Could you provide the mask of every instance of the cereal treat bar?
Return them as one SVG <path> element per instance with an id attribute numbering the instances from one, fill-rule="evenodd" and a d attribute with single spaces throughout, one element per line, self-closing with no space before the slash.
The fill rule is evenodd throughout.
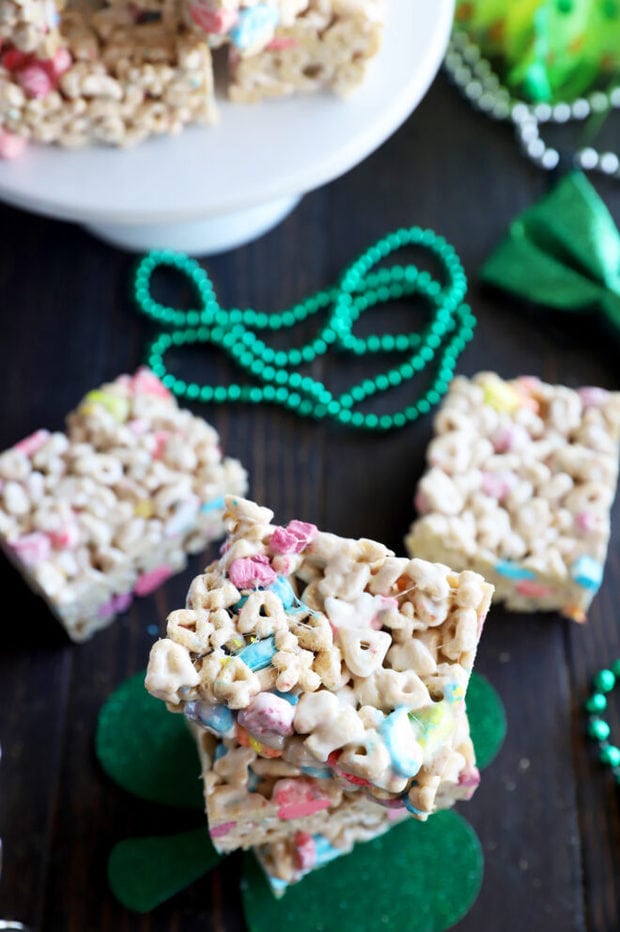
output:
<path id="1" fill-rule="evenodd" d="M 213 123 L 219 118 L 215 100 L 213 52 L 225 45 L 229 72 L 225 79 L 226 92 L 232 100 L 247 101 L 270 95 L 327 88 L 344 93 L 362 80 L 367 62 L 379 48 L 384 15 L 383 0 L 108 0 L 72 2 L 65 7 L 64 0 L 0 0 L 0 157 L 18 157 L 28 140 L 74 147 L 96 142 L 127 147 L 153 135 L 179 133 L 187 123 Z"/>
<path id="2" fill-rule="evenodd" d="M 124 375 L 88 394 L 66 420 L 66 433 L 39 430 L 0 455 L 0 545 L 34 590 L 43 597 L 74 641 L 85 640 L 129 606 L 135 595 L 146 595 L 186 565 L 187 554 L 201 551 L 209 541 L 221 535 L 225 491 L 245 492 L 247 476 L 237 460 L 222 458 L 216 431 L 200 418 L 178 407 L 175 399 L 150 370 L 141 367 L 134 376 Z"/>
<path id="3" fill-rule="evenodd" d="M 576 389 L 547 384 L 531 376 L 504 381 L 493 372 L 482 372 L 471 378 L 456 377 L 434 421 L 435 435 L 427 451 L 428 469 L 419 484 L 415 504 L 420 517 L 413 523 L 406 541 L 410 553 L 428 559 L 445 561 L 455 568 L 476 570 L 494 584 L 497 598 L 514 611 L 556 611 L 581 623 L 602 580 L 610 529 L 610 509 L 616 490 L 620 433 L 620 394 L 593 387 Z"/>
<path id="4" fill-rule="evenodd" d="M 213 123 L 217 116 L 210 49 L 204 38 L 176 26 L 179 16 L 172 1 L 143 0 L 139 3 L 115 2 L 94 10 L 74 6 L 62 11 L 50 0 L 0 0 L 0 155 L 10 157 L 18 155 L 28 140 L 74 147 L 96 142 L 122 146 L 138 143 L 150 135 L 179 132 L 187 123 Z"/>
<path id="5" fill-rule="evenodd" d="M 231 77 L 229 95 L 234 101 L 251 102 L 267 97 L 286 95 L 301 91 L 306 93 L 329 89 L 344 96 L 359 85 L 364 78 L 369 61 L 376 55 L 381 43 L 384 18 L 384 0 L 310 0 L 306 10 L 290 24 L 283 22 L 276 29 L 273 41 L 260 52 L 249 57 L 239 53 L 234 47 L 230 55 Z"/>
<path id="6" fill-rule="evenodd" d="M 464 699 L 482 627 L 493 590 L 476 572 L 455 573 L 445 565 L 398 557 L 378 542 L 343 539 L 296 519 L 285 527 L 272 525 L 273 512 L 248 501 L 227 496 L 224 520 L 228 535 L 220 557 L 190 584 L 186 607 L 169 614 L 166 635 L 152 646 L 145 687 L 173 711 L 184 713 L 198 737 L 209 826 L 216 849 L 223 851 L 293 840 L 297 832 L 323 835 L 351 824 L 379 826 L 391 809 L 425 820 L 430 813 L 471 795 L 479 779 L 470 738 Z"/>

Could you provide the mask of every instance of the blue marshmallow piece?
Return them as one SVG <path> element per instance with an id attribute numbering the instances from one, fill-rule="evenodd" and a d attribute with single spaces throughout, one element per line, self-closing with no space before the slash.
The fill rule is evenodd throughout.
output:
<path id="1" fill-rule="evenodd" d="M 229 36 L 234 45 L 241 50 L 247 49 L 255 44 L 263 44 L 269 41 L 279 21 L 279 13 L 276 7 L 258 4 L 256 6 L 240 10 L 237 22 L 230 31 Z"/>
<path id="2" fill-rule="evenodd" d="M 291 585 L 285 577 L 279 575 L 274 582 L 268 587 L 281 601 L 284 608 L 289 609 L 294 605 L 297 600 Z"/>
<path id="3" fill-rule="evenodd" d="M 200 701 L 194 701 L 185 703 L 184 713 L 187 718 L 219 736 L 225 735 L 232 731 L 235 721 L 234 715 L 228 707 L 222 704 L 213 704 Z"/>
<path id="4" fill-rule="evenodd" d="M 414 731 L 409 720 L 408 711 L 404 706 L 400 706 L 383 720 L 379 730 L 390 755 L 392 768 L 397 775 L 408 778 L 416 775 L 422 765 L 423 753 L 415 739 Z"/>
<path id="5" fill-rule="evenodd" d="M 573 564 L 571 568 L 571 575 L 575 582 L 580 586 L 591 591 L 596 592 L 599 588 L 601 584 L 603 575 L 603 566 L 597 561 L 588 555 L 582 555 Z"/>
<path id="6" fill-rule="evenodd" d="M 208 513 L 219 510 L 223 510 L 225 506 L 224 496 L 222 496 L 207 502 L 202 503 L 200 510 L 203 513 Z"/>
<path id="7" fill-rule="evenodd" d="M 315 867 L 325 864 L 337 858 L 343 854 L 342 850 L 334 847 L 324 835 L 316 834 L 312 836 L 315 847 L 315 857 L 316 855 Z"/>
<path id="8" fill-rule="evenodd" d="M 264 639 L 255 641 L 244 648 L 236 655 L 253 671 L 259 671 L 271 665 L 272 659 L 276 652 L 275 641 L 275 636 L 272 635 Z"/>
<path id="9" fill-rule="evenodd" d="M 497 561 L 494 567 L 495 571 L 499 574 L 508 578 L 518 580 L 533 580 L 537 578 L 535 572 L 518 564 L 508 560 Z"/>
<path id="10" fill-rule="evenodd" d="M 273 694 L 286 701 L 290 704 L 294 706 L 298 704 L 299 700 L 299 696 L 296 694 L 288 692 L 283 692 L 276 689 L 272 689 Z"/>

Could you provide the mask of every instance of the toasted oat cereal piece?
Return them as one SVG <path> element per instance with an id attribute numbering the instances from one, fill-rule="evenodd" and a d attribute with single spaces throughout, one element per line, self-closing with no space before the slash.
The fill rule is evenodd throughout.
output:
<path id="1" fill-rule="evenodd" d="M 230 60 L 231 76 L 228 93 L 232 100 L 240 102 L 253 102 L 267 97 L 280 96 L 301 92 L 305 93 L 328 89 L 345 96 L 361 83 L 365 76 L 368 65 L 381 46 L 385 13 L 383 0 L 310 0 L 305 10 L 291 23 L 282 22 L 275 30 L 273 40 L 263 49 L 248 57 L 232 46 Z"/>
<path id="2" fill-rule="evenodd" d="M 0 455 L 0 545 L 34 590 L 42 596 L 74 641 L 84 640 L 127 608 L 135 595 L 145 595 L 186 566 L 187 554 L 201 551 L 209 541 L 221 535 L 225 492 L 246 490 L 246 474 L 237 460 L 222 458 L 217 432 L 201 418 L 179 408 L 174 398 L 149 369 L 141 368 L 132 376 L 125 375 L 88 393 L 66 420 L 66 433 L 39 430 Z"/>
<path id="3" fill-rule="evenodd" d="M 301 831 L 322 833 L 343 800 L 353 795 L 374 817 L 380 807 L 406 809 L 419 820 L 469 794 L 478 779 L 467 723 L 465 695 L 492 589 L 476 572 L 455 573 L 445 565 L 397 557 L 382 545 L 370 540 L 349 540 L 318 531 L 314 525 L 294 519 L 285 527 L 271 524 L 272 512 L 246 500 L 227 496 L 224 520 L 228 533 L 221 557 L 190 585 L 186 607 L 169 615 L 167 635 L 152 646 L 146 680 L 147 690 L 187 717 L 197 734 L 202 761 L 207 814 L 214 845 L 221 851 L 271 844 Z"/>
<path id="4" fill-rule="evenodd" d="M 579 622 L 585 621 L 587 610 L 602 581 L 610 530 L 610 510 L 616 491 L 620 429 L 620 394 L 593 387 L 576 389 L 546 384 L 533 376 L 504 380 L 492 372 L 482 372 L 471 378 L 456 377 L 434 421 L 434 437 L 427 450 L 427 469 L 419 484 L 415 502 L 420 517 L 413 523 L 405 542 L 410 553 L 422 558 L 445 561 L 459 570 L 474 569 L 495 585 L 496 598 L 517 612 L 556 611 Z"/>

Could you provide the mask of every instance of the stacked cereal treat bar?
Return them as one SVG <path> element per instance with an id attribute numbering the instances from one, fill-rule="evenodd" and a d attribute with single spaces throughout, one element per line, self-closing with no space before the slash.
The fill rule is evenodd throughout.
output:
<path id="1" fill-rule="evenodd" d="M 74 641 L 84 640 L 127 608 L 135 595 L 146 595 L 187 564 L 187 554 L 202 550 L 207 542 L 221 535 L 225 492 L 245 492 L 246 474 L 237 460 L 222 458 L 216 431 L 203 420 L 178 407 L 174 398 L 149 369 L 142 368 L 132 377 L 125 375 L 88 393 L 76 410 L 68 415 L 66 433 L 39 430 L 0 455 L 0 545 L 36 592 L 42 595 Z"/>
<path id="2" fill-rule="evenodd" d="M 427 451 L 428 469 L 419 484 L 415 504 L 421 516 L 412 525 L 406 541 L 410 553 L 481 573 L 495 585 L 496 597 L 515 611 L 556 611 L 581 623 L 602 580 L 610 529 L 610 510 L 616 490 L 620 433 L 620 394 L 589 386 L 575 390 L 526 377 L 505 381 L 493 372 L 482 372 L 470 379 L 458 377 L 453 382 L 434 423 L 435 435 Z"/>
<path id="3" fill-rule="evenodd" d="M 166 635 L 152 646 L 146 681 L 147 689 L 176 712 L 184 713 L 196 736 L 202 763 L 207 816 L 213 843 L 220 852 L 253 847 L 275 885 L 291 882 L 360 841 L 378 835 L 408 813 L 424 821 L 434 810 L 471 796 L 478 782 L 464 699 L 492 588 L 475 572 L 456 573 L 444 565 L 397 557 L 378 542 L 343 539 L 300 521 L 274 527 L 271 510 L 228 495 L 224 519 L 228 534 L 221 557 L 191 583 L 185 608 L 169 614 Z"/>
<path id="4" fill-rule="evenodd" d="M 70 3 L 66 9 L 62 0 L 0 0 L 0 156 L 16 157 L 28 140 L 74 147 L 94 142 L 125 146 L 135 144 L 152 135 L 177 133 L 189 123 L 214 123 L 218 113 L 215 100 L 213 55 L 220 46 L 228 60 L 227 90 L 231 100 L 248 101 L 274 95 L 327 88 L 343 94 L 362 82 L 367 64 L 380 47 L 385 0 L 103 0 L 102 4 Z"/>

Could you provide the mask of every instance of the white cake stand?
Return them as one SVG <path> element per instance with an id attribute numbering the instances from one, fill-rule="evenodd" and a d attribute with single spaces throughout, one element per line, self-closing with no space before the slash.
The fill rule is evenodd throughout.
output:
<path id="1" fill-rule="evenodd" d="M 370 154 L 398 128 L 422 99 L 442 62 L 452 25 L 454 0 L 387 0 L 387 20 L 382 47 L 361 87 L 346 100 L 327 94 L 294 97 L 245 105 L 219 101 L 220 121 L 215 127 L 191 127 L 178 136 L 153 139 L 127 151 L 97 145 L 75 151 L 33 144 L 16 161 L 0 162 L 0 198 L 11 205 L 40 214 L 80 223 L 100 238 L 122 248 L 137 252 L 168 248 L 196 255 L 209 255 L 242 245 L 272 228 L 290 212 L 305 193 L 340 176 Z"/>

